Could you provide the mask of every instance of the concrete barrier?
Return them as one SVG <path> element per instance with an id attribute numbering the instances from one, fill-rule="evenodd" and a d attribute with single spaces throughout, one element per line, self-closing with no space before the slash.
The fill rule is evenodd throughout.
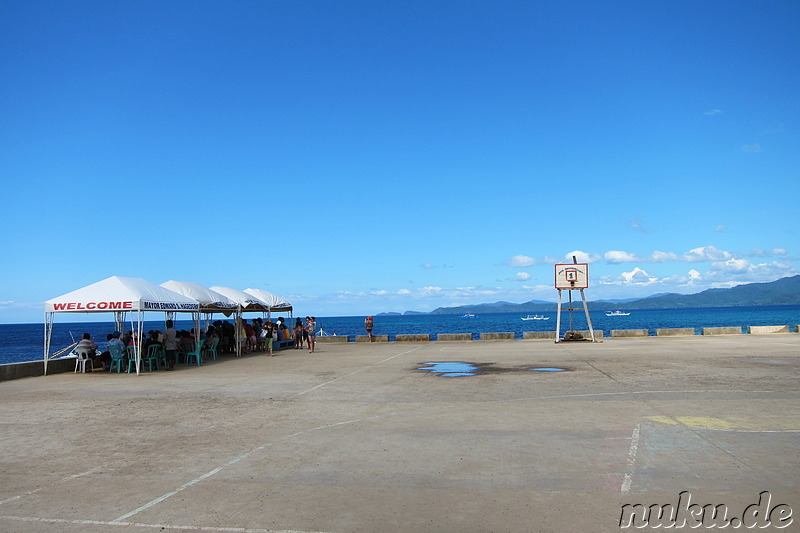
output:
<path id="1" fill-rule="evenodd" d="M 389 342 L 389 335 L 373 335 L 373 342 Z M 355 338 L 355 342 L 370 342 L 369 336 L 365 335 L 357 335 Z"/>
<path id="2" fill-rule="evenodd" d="M 611 330 L 611 337 L 646 337 L 650 335 L 647 329 L 631 329 L 629 330 Z"/>
<path id="3" fill-rule="evenodd" d="M 320 343 L 345 343 L 349 342 L 349 336 L 345 335 L 336 335 L 332 336 L 315 337 L 315 342 Z"/>
<path id="4" fill-rule="evenodd" d="M 444 333 L 437 335 L 437 341 L 472 341 L 472 333 Z"/>
<path id="5" fill-rule="evenodd" d="M 748 326 L 748 334 L 762 334 L 785 333 L 791 333 L 790 328 L 787 324 L 782 326 Z"/>
<path id="6" fill-rule="evenodd" d="M 430 341 L 430 334 L 399 334 L 395 337 L 397 342 L 426 342 Z"/>
<path id="7" fill-rule="evenodd" d="M 528 331 L 523 333 L 523 339 L 548 339 L 552 340 L 555 339 L 555 331 Z"/>
<path id="8" fill-rule="evenodd" d="M 674 336 L 695 335 L 695 328 L 665 328 L 661 329 L 656 329 L 656 336 Z"/>
<path id="9" fill-rule="evenodd" d="M 489 333 L 480 333 L 480 340 L 514 340 L 516 335 L 512 332 L 491 332 Z"/>
<path id="10" fill-rule="evenodd" d="M 0 365 L 0 382 L 28 377 L 36 377 L 44 375 L 44 368 L 43 361 L 28 362 L 12 363 Z M 75 358 L 69 358 L 67 359 L 55 359 L 48 361 L 47 374 L 54 374 L 74 371 L 75 367 Z"/>
<path id="11" fill-rule="evenodd" d="M 741 334 L 742 330 L 741 327 L 706 327 L 702 328 L 702 335 L 722 335 Z"/>
<path id="12" fill-rule="evenodd" d="M 591 340 L 592 336 L 591 337 L 591 332 L 588 330 L 580 330 L 579 332 L 583 337 Z M 594 330 L 595 339 L 600 339 L 604 337 L 603 331 L 601 330 Z"/>

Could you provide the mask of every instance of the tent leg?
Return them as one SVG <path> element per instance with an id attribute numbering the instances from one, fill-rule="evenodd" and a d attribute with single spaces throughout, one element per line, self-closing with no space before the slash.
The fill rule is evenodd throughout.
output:
<path id="1" fill-rule="evenodd" d="M 45 312 L 44 329 L 44 348 L 43 371 L 43 375 L 47 376 L 47 370 L 52 334 L 54 317 L 54 313 Z"/>

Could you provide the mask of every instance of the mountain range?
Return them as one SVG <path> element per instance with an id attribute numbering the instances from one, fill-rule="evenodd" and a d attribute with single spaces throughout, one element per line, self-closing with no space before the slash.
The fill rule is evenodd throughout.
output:
<path id="1" fill-rule="evenodd" d="M 800 305 L 800 274 L 771 282 L 745 284 L 725 289 L 710 289 L 694 294 L 685 295 L 674 293 L 662 293 L 639 299 L 622 299 L 589 301 L 589 308 L 593 310 L 609 310 L 621 307 L 629 309 L 746 306 L 781 305 Z M 518 304 L 502 301 L 481 304 L 438 308 L 427 314 L 504 313 L 534 313 L 546 311 L 556 311 L 557 303 L 540 300 L 532 300 L 527 302 Z M 405 314 L 425 314 L 408 310 Z M 573 295 L 573 300 L 580 300 L 579 295 Z M 563 300 L 567 300 L 569 296 L 565 295 Z"/>

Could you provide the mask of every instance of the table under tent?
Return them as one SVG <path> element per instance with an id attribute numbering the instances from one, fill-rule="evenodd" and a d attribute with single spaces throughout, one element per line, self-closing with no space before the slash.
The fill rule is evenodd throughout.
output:
<path id="1" fill-rule="evenodd" d="M 136 339 L 141 339 L 143 331 L 143 312 L 192 313 L 199 316 L 200 308 L 198 301 L 140 278 L 133 278 L 113 276 L 106 279 L 52 299 L 45 302 L 44 345 L 44 374 L 46 375 L 55 313 L 114 313 L 116 330 L 123 331 L 128 316 Z M 137 342 L 135 352 L 137 376 L 140 372 L 142 355 L 141 344 Z"/>

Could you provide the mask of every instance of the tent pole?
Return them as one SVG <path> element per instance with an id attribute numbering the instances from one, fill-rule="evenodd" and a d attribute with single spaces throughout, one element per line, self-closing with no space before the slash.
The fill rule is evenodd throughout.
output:
<path id="1" fill-rule="evenodd" d="M 54 316 L 54 312 L 45 312 L 44 331 L 44 348 L 43 371 L 43 375 L 47 376 L 47 367 L 49 358 Z"/>

